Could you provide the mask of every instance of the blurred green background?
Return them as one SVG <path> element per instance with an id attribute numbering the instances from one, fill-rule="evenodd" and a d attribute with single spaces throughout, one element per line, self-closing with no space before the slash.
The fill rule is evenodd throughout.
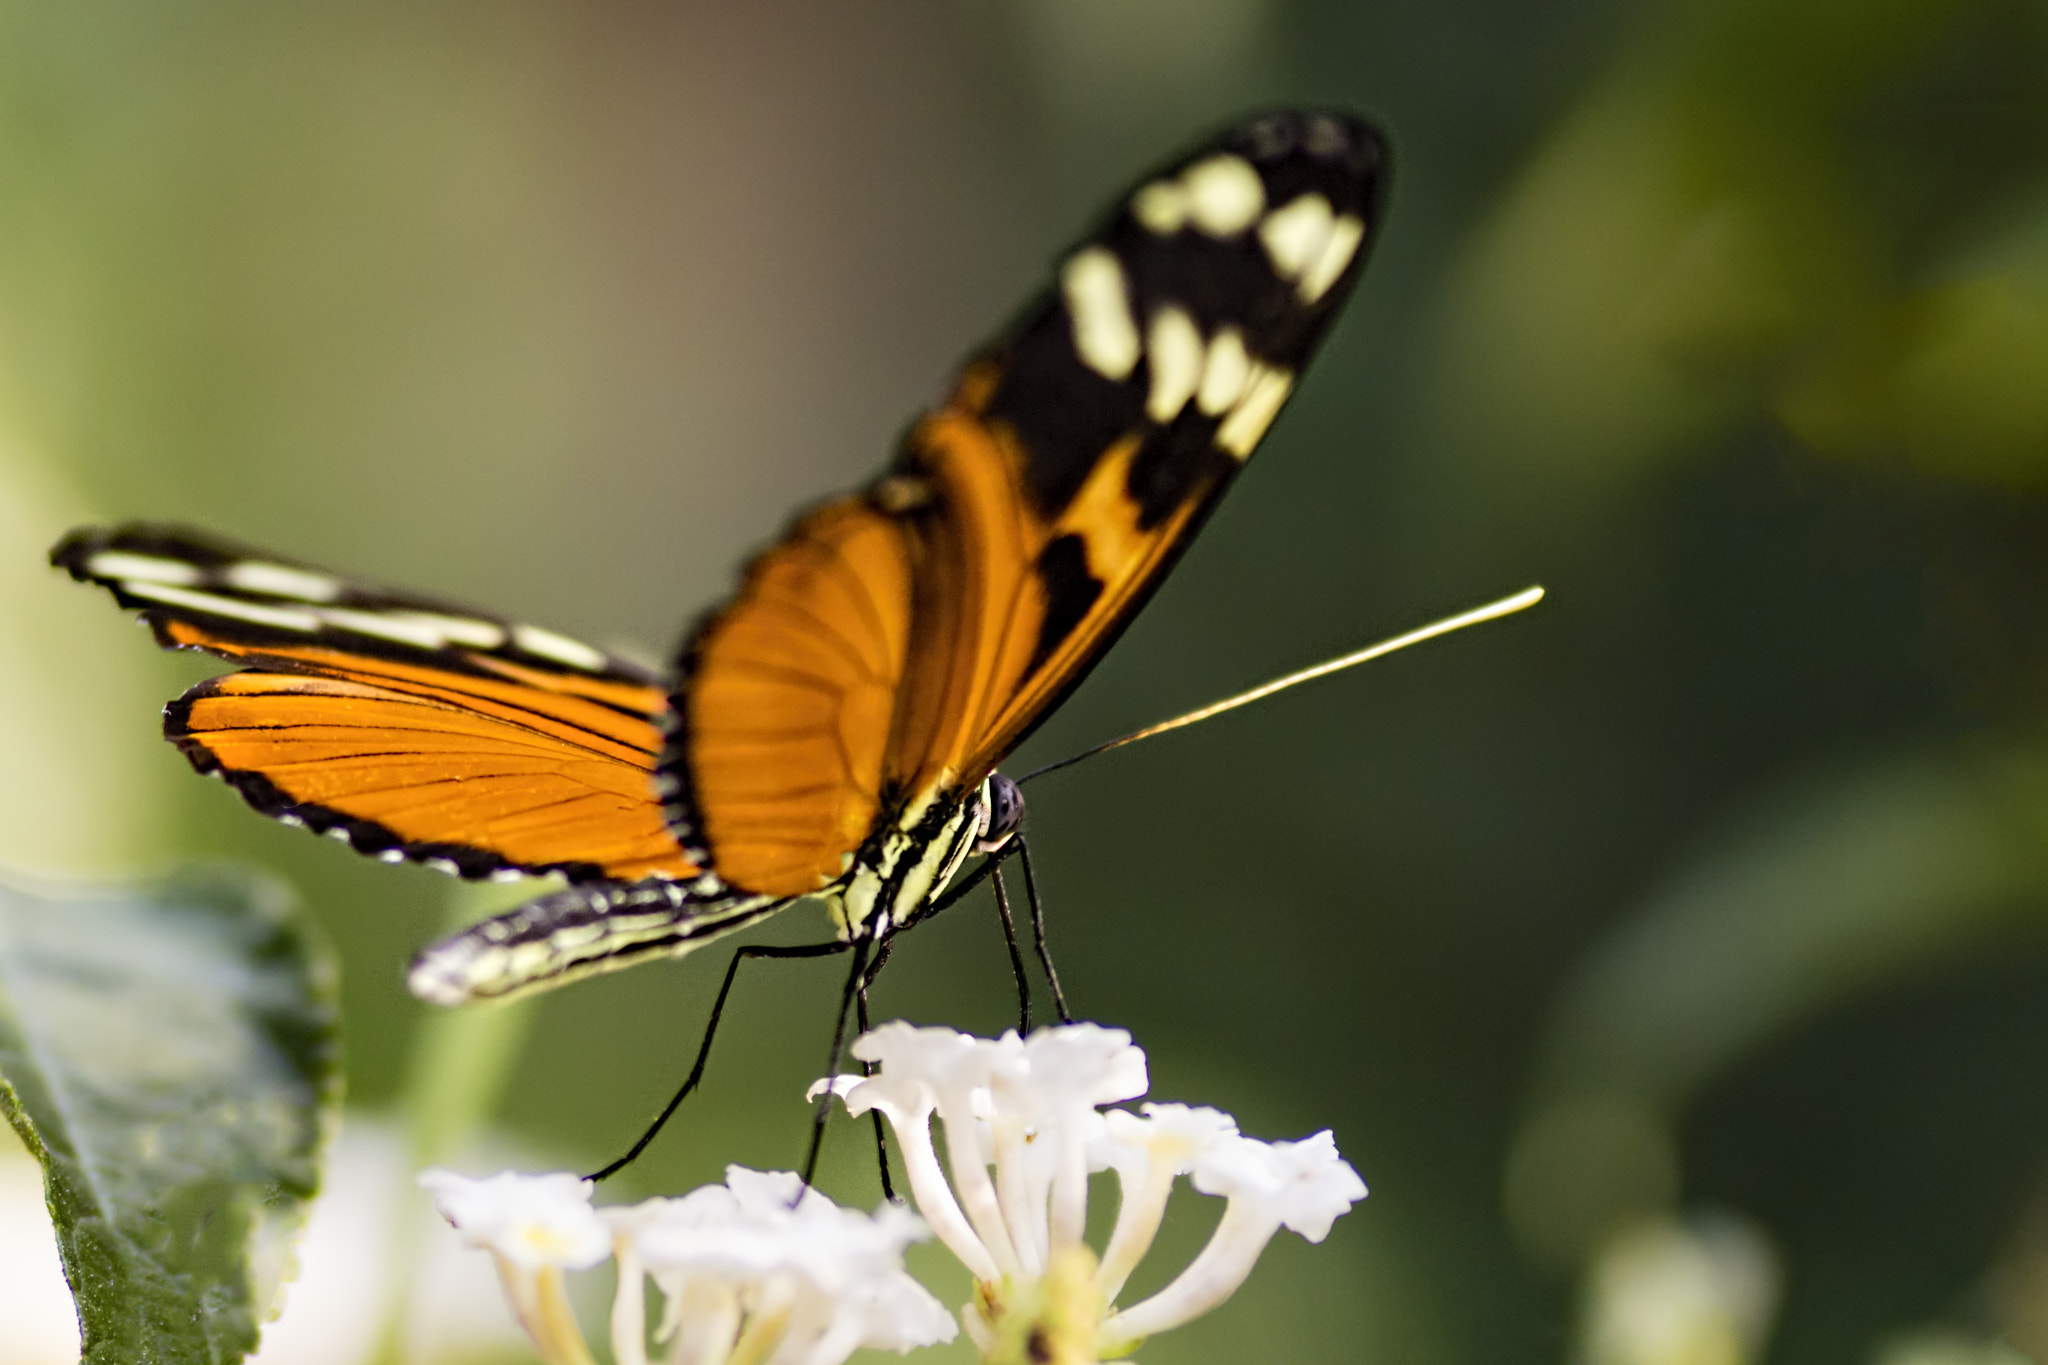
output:
<path id="1" fill-rule="evenodd" d="M 0 15 L 0 613 L 11 648 L 0 682 L 0 860 L 30 871 L 102 872 L 192 858 L 246 859 L 290 877 L 343 950 L 352 1103 L 398 1105 L 424 1017 L 400 983 L 407 954 L 485 898 L 262 822 L 157 739 L 157 705 L 206 670 L 156 653 L 119 611 L 41 567 L 45 546 L 75 520 L 183 519 L 320 563 L 487 604 L 656 660 L 793 507 L 866 477 L 962 354 L 1037 285 L 1051 256 L 1148 163 L 1260 102 L 1328 101 L 1374 113 L 1397 146 L 1391 219 L 1359 295 L 1288 415 L 1156 603 L 1010 771 L 1533 581 L 1552 593 L 1539 610 L 1035 784 L 1030 827 L 1067 990 L 1083 1015 L 1131 1028 L 1153 1057 L 1154 1097 L 1218 1104 L 1261 1137 L 1331 1128 L 1374 1194 L 1317 1249 L 1285 1237 L 1230 1306 L 1144 1349 L 1148 1361 L 1991 1360 L 1988 1341 L 2048 1355 L 2048 106 L 2048 6 L 2033 0 L 1408 0 L 1042 0 L 977 7 L 933 2 L 51 5 L 8 1 Z M 499 1119 L 533 1147 L 585 1165 L 615 1153 L 686 1065 L 723 952 L 557 993 L 532 1008 Z M 743 980 L 703 1097 L 630 1176 L 648 1194 L 800 1157 L 799 1091 L 819 1070 L 839 966 L 767 963 Z M 998 1030 L 1014 1009 L 1001 943 L 983 899 L 903 941 L 876 1000 L 883 1015 Z M 830 1150 L 829 1189 L 863 1204 L 876 1190 L 852 1130 Z M 1191 1248 L 1205 1226 L 1191 1199 L 1174 1234 Z M 819 937 L 793 914 L 770 937 Z"/>

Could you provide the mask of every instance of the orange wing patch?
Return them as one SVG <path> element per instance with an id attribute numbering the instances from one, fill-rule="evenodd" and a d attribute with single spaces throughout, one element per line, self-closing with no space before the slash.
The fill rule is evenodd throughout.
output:
<path id="1" fill-rule="evenodd" d="M 1081 488 L 1050 521 L 1033 506 L 1025 486 L 1026 457 L 1013 434 L 956 404 L 923 424 L 911 438 L 911 459 L 941 492 L 948 514 L 922 525 L 920 583 L 934 586 L 922 600 L 913 674 L 907 683 L 890 769 L 914 797 L 940 787 L 976 785 L 1076 681 L 1133 615 L 1223 481 L 1196 485 L 1164 518 L 1146 527 L 1128 488 L 1131 466 L 1141 447 L 1140 433 L 1123 436 L 1093 461 Z M 1073 572 L 1065 577 L 1053 565 L 1059 547 Z M 1085 585 L 1086 600 L 1075 599 L 1076 584 Z"/>
<path id="2" fill-rule="evenodd" d="M 700 871 L 668 829 L 651 786 L 666 701 L 659 688 L 600 678 L 560 678 L 481 656 L 472 661 L 517 682 L 288 641 L 252 645 L 211 634 L 190 621 L 164 622 L 168 641 L 292 671 L 246 671 L 203 682 L 166 710 L 165 732 L 201 771 L 218 771 L 260 810 L 322 831 L 342 830 L 360 851 L 439 864 L 472 877 L 498 871 L 562 871 L 575 878 L 689 877 Z"/>
<path id="3" fill-rule="evenodd" d="M 850 851 L 861 845 L 884 801 L 883 762 L 909 642 L 913 566 L 899 525 L 863 499 L 844 499 L 810 514 L 775 551 L 755 561 L 736 600 L 701 633 L 685 662 L 684 707 L 690 756 L 688 807 L 671 809 L 671 819 L 694 812 L 702 841 L 722 879 L 750 891 L 779 897 L 809 894 L 842 874 Z"/>

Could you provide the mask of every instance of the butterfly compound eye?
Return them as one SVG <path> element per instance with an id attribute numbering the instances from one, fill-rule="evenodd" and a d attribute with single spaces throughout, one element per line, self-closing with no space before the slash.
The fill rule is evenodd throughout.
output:
<path id="1" fill-rule="evenodd" d="M 983 826 L 974 846 L 975 853 L 989 853 L 1001 848 L 1017 830 L 1024 815 L 1024 800 L 1020 789 L 1014 781 L 1000 774 L 992 774 L 986 783 L 987 795 Z"/>

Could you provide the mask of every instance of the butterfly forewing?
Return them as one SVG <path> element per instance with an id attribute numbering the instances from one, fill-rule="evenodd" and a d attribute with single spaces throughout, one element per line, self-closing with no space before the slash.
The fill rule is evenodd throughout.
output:
<path id="1" fill-rule="evenodd" d="M 663 770 L 671 820 L 733 884 L 793 896 L 831 885 L 885 831 L 913 827 L 938 803 L 959 802 L 1079 682 L 1142 606 L 1267 431 L 1357 276 L 1379 218 L 1386 152 L 1371 128 L 1341 115 L 1285 112 L 1254 120 L 1145 178 L 1057 265 L 1054 285 L 965 370 L 950 401 L 914 426 L 896 463 L 873 486 L 809 516 L 749 568 L 742 591 L 685 646 Z"/>

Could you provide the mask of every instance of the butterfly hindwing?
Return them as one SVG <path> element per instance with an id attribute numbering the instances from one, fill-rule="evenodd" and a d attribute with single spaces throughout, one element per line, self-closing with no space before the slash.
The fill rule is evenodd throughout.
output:
<path id="1" fill-rule="evenodd" d="M 426 863 L 470 878 L 554 871 L 580 880 L 694 877 L 701 869 L 668 831 L 650 783 L 667 696 L 650 671 L 567 637 L 427 597 L 366 587 L 320 569 L 177 528 L 136 525 L 76 532 L 52 551 L 52 562 L 138 609 L 164 646 L 208 651 L 246 668 L 199 684 L 165 708 L 165 733 L 200 771 L 221 776 L 262 813 L 336 837 L 375 857 Z"/>
<path id="2" fill-rule="evenodd" d="M 736 885 L 784 896 L 828 887 L 888 834 L 923 822 L 935 805 L 960 801 L 1078 683 L 1146 601 L 1270 426 L 1359 272 L 1378 220 L 1385 175 L 1384 144 L 1367 124 L 1331 113 L 1279 113 L 1251 121 L 1144 179 L 1058 266 L 1054 286 L 964 372 L 950 401 L 915 425 L 896 464 L 869 488 L 811 513 L 749 567 L 740 592 L 685 644 L 661 771 L 672 823 Z"/>

